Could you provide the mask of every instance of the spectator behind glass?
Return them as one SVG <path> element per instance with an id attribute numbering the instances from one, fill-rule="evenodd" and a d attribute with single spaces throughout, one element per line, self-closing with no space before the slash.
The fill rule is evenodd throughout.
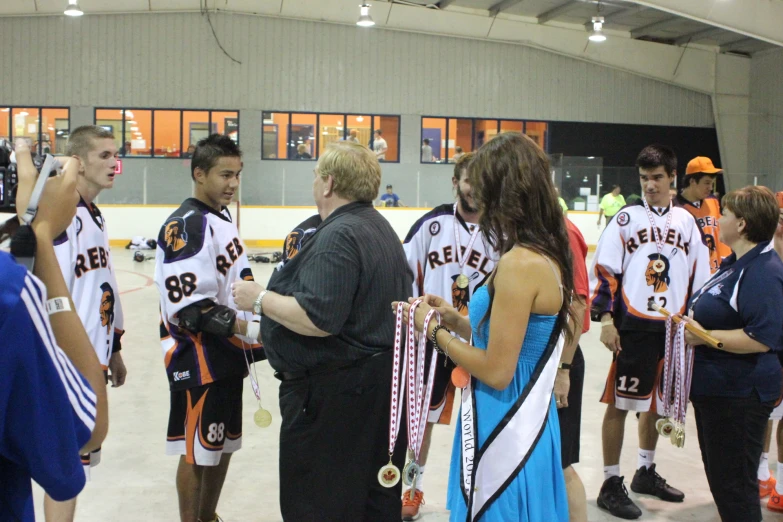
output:
<path id="1" fill-rule="evenodd" d="M 308 160 L 313 159 L 311 155 L 308 151 L 307 145 L 303 144 L 299 144 L 297 147 L 297 153 L 294 159 L 301 160 Z"/>
<path id="2" fill-rule="evenodd" d="M 358 131 L 355 129 L 351 129 L 349 133 L 349 136 L 346 141 L 357 143 L 359 143 L 358 135 Z"/>
<path id="3" fill-rule="evenodd" d="M 455 163 L 462 157 L 465 155 L 465 154 L 462 147 L 456 145 L 455 149 L 455 153 L 450 162 Z"/>
<path id="4" fill-rule="evenodd" d="M 372 149 L 375 153 L 376 157 L 379 161 L 385 161 L 386 155 L 385 157 L 388 147 L 386 140 L 382 136 L 382 130 L 377 128 L 374 132 L 374 139 L 372 143 Z"/>
<path id="5" fill-rule="evenodd" d="M 707 345 L 687 330 L 684 337 L 689 344 L 696 346 L 690 398 L 694 407 L 699 444 L 710 489 L 722 520 L 762 521 L 757 473 L 769 416 L 780 395 L 781 385 L 781 366 L 777 355 L 783 346 L 783 313 L 779 305 L 783 300 L 783 264 L 772 243 L 779 221 L 779 208 L 774 194 L 765 187 L 750 186 L 729 192 L 723 199 L 723 211 L 719 223 L 720 241 L 729 246 L 733 253 L 724 259 L 719 269 L 706 284 L 691 297 L 688 307 L 691 323 L 706 330 L 724 345 L 719 349 Z"/>
<path id="6" fill-rule="evenodd" d="M 195 151 L 195 147 L 194 145 L 190 145 L 185 153 L 184 152 L 182 158 L 192 158 Z"/>
<path id="7" fill-rule="evenodd" d="M 72 221 L 78 200 L 76 186 L 79 164 L 73 159 L 66 165 L 65 174 L 47 181 L 32 226 L 37 242 L 34 276 L 5 252 L 0 253 L 0 339 L 14 339 L 13 343 L 0 343 L 0 475 L 3 484 L 0 488 L 0 514 L 5 518 L 26 522 L 35 520 L 30 479 L 35 480 L 54 500 L 63 501 L 76 497 L 85 485 L 85 478 L 79 455 L 97 449 L 105 438 L 108 427 L 106 388 L 103 372 L 69 295 L 54 252 L 53 239 L 62 233 Z M 37 175 L 28 147 L 18 145 L 16 151 L 19 173 L 17 207 L 21 213 L 26 209 Z M 61 298 L 71 309 L 47 314 L 47 298 Z M 7 232 L 13 221 L 6 223 L 0 236 Z"/>
<path id="8" fill-rule="evenodd" d="M 421 150 L 421 163 L 428 163 L 433 162 L 433 151 L 430 145 L 430 140 L 425 138 L 422 145 Z"/>

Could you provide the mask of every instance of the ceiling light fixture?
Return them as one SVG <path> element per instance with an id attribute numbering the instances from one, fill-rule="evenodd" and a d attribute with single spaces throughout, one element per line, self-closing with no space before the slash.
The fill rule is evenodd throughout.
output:
<path id="1" fill-rule="evenodd" d="M 356 24 L 363 27 L 370 27 L 376 25 L 369 14 L 369 10 L 371 5 L 366 3 L 360 4 L 360 16 Z"/>
<path id="2" fill-rule="evenodd" d="M 357 122 L 363 122 L 363 119 L 365 119 L 361 116 L 359 116 L 356 118 Z"/>
<path id="3" fill-rule="evenodd" d="M 602 29 L 604 22 L 604 17 L 600 16 L 593 16 L 592 19 L 593 28 L 589 35 L 588 40 L 595 42 L 602 42 L 606 40 L 606 36 L 603 34 Z"/>
<path id="4" fill-rule="evenodd" d="M 78 17 L 84 15 L 83 11 L 79 8 L 77 0 L 69 0 L 69 6 L 65 9 L 64 14 L 68 16 L 74 17 Z"/>
<path id="5" fill-rule="evenodd" d="M 133 132 L 139 131 L 139 127 L 131 127 L 131 131 L 135 131 Z"/>

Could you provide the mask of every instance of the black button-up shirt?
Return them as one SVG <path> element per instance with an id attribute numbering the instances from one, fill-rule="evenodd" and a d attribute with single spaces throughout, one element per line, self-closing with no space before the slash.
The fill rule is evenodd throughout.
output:
<path id="1" fill-rule="evenodd" d="M 261 322 L 262 339 L 270 365 L 277 371 L 294 372 L 340 362 L 349 362 L 393 348 L 395 319 L 390 302 L 405 300 L 411 295 L 412 277 L 400 240 L 386 219 L 375 210 L 370 203 L 354 202 L 337 209 L 320 225 L 298 253 L 270 278 L 268 289 L 284 296 L 293 296 L 316 327 L 332 335 L 325 337 L 302 336 L 265 316 Z"/>

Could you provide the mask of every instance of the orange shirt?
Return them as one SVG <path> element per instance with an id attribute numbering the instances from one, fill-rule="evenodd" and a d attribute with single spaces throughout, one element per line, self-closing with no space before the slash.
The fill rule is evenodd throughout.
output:
<path id="1" fill-rule="evenodd" d="M 719 225 L 718 221 L 721 215 L 719 202 L 713 195 L 698 202 L 690 202 L 681 195 L 679 195 L 672 201 L 675 205 L 684 208 L 693 215 L 703 233 L 707 245 L 710 251 L 710 267 L 711 273 L 715 273 L 719 267 L 722 259 L 731 254 L 731 249 L 719 240 Z"/>

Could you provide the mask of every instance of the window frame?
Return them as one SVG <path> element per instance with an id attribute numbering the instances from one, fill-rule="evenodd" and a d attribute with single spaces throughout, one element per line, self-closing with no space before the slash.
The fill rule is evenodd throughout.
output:
<path id="1" fill-rule="evenodd" d="M 70 135 L 71 127 L 71 121 L 70 106 L 52 106 L 30 105 L 4 105 L 0 104 L 0 109 L 8 109 L 7 116 L 7 120 L 9 135 L 9 140 L 13 143 L 15 139 L 12 116 L 15 109 L 33 109 L 38 110 L 39 116 L 37 139 L 37 148 L 36 152 L 40 155 L 43 135 L 43 126 L 40 120 L 43 118 L 43 111 L 46 109 L 68 110 L 68 130 Z M 2 114 L 4 113 L 0 112 L 0 118 Z"/>
<path id="2" fill-rule="evenodd" d="M 237 113 L 237 128 L 238 134 L 236 143 L 240 146 L 241 140 L 241 111 L 237 109 L 182 108 L 130 106 L 97 106 L 93 108 L 93 125 L 97 125 L 97 111 L 102 110 L 114 110 L 123 111 L 122 116 L 121 134 L 123 143 L 126 135 L 126 123 L 125 112 L 129 110 L 132 111 L 150 111 L 150 147 L 151 155 L 128 155 L 124 149 L 124 142 L 118 153 L 118 157 L 125 158 L 164 159 L 190 159 L 183 156 L 184 131 L 183 127 L 184 119 L 183 112 L 208 112 L 208 117 L 207 128 L 211 130 L 213 121 L 213 112 L 233 113 Z M 180 127 L 179 136 L 179 156 L 155 156 L 155 111 L 168 111 L 166 112 L 178 111 Z"/>
<path id="3" fill-rule="evenodd" d="M 261 161 L 317 161 L 320 157 L 320 148 L 321 136 L 320 129 L 321 125 L 320 120 L 322 115 L 331 116 L 342 116 L 344 123 L 342 140 L 345 140 L 349 134 L 347 122 L 349 116 L 370 117 L 370 135 L 374 135 L 376 117 L 388 117 L 397 118 L 398 122 L 397 129 L 397 160 L 393 161 L 388 160 L 384 160 L 380 163 L 401 163 L 401 115 L 397 114 L 374 113 L 369 112 L 311 111 L 298 111 L 284 110 L 262 109 L 261 136 Z M 273 114 L 286 114 L 288 117 L 288 122 L 286 126 L 286 141 L 290 135 L 292 116 L 296 114 L 307 115 L 316 115 L 316 120 L 314 154 L 310 160 L 298 160 L 294 158 L 288 158 L 286 153 L 286 158 L 264 158 L 264 133 L 263 129 L 264 125 L 270 125 L 264 123 L 264 114 Z M 280 129 L 281 125 L 274 124 Z M 278 143 L 279 141 L 279 131 L 278 132 Z"/>
<path id="4" fill-rule="evenodd" d="M 548 128 L 551 120 L 537 119 L 503 118 L 450 116 L 434 115 L 425 114 L 420 117 L 420 137 L 419 141 L 420 147 L 423 140 L 423 119 L 440 119 L 445 120 L 445 133 L 444 140 L 446 144 L 445 151 L 445 157 L 446 161 L 437 163 L 433 162 L 423 162 L 419 153 L 419 163 L 430 165 L 452 165 L 448 152 L 449 134 L 450 120 L 470 120 L 472 125 L 471 130 L 471 150 L 475 151 L 476 137 L 476 123 L 480 121 L 497 121 L 496 129 L 498 136 L 501 132 L 501 122 L 522 122 L 523 134 L 527 132 L 527 124 L 531 122 L 547 124 L 547 131 L 544 143 L 544 152 L 549 153 L 550 141 L 551 135 Z"/>

